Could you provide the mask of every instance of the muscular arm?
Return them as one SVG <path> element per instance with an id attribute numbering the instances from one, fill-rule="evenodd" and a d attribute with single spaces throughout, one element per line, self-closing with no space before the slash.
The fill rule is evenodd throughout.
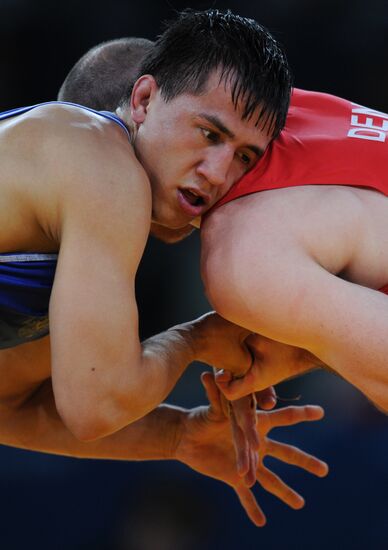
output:
<path id="1" fill-rule="evenodd" d="M 237 474 L 228 420 L 222 413 L 214 381 L 211 389 L 207 372 L 207 388 L 211 406 L 188 410 L 162 405 L 142 419 L 103 439 L 91 442 L 81 442 L 72 435 L 57 414 L 49 381 L 42 385 L 32 398 L 15 410 L 0 404 L 0 443 L 28 449 L 81 458 L 128 460 L 148 460 L 175 459 L 207 476 L 224 481 L 235 490 L 243 507 L 252 521 L 258 526 L 264 525 L 265 517 L 253 494 Z M 254 473 L 253 483 L 257 480 L 267 490 L 293 508 L 302 508 L 304 499 L 263 464 L 264 456 L 270 455 L 290 464 L 300 467 L 320 477 L 326 476 L 327 468 L 325 463 L 295 447 L 276 442 L 266 437 L 269 430 L 274 427 L 294 424 L 304 421 L 319 420 L 324 412 L 318 407 L 307 406 L 298 408 L 292 407 L 270 413 L 257 413 L 260 417 L 258 430 L 261 442 L 261 461 Z"/>
<path id="2" fill-rule="evenodd" d="M 132 425 L 112 435 L 100 440 L 86 443 L 76 438 L 66 426 L 57 411 L 50 378 L 50 339 L 46 338 L 10 349 L 0 351 L 0 370 L 2 374 L 0 385 L 0 443 L 26 449 L 78 457 L 123 459 L 130 460 L 143 460 L 171 458 L 179 425 L 184 411 L 175 407 L 162 406 Z"/>
<path id="3" fill-rule="evenodd" d="M 22 448 L 82 458 L 101 458 L 129 460 L 175 459 L 208 476 L 224 481 L 235 489 L 242 505 L 251 519 L 258 525 L 263 525 L 265 518 L 252 493 L 237 474 L 228 420 L 223 414 L 217 389 L 208 372 L 203 377 L 211 407 L 201 407 L 189 411 L 175 407 L 162 405 L 145 417 L 113 434 L 97 441 L 80 442 L 67 428 L 57 412 L 50 380 L 39 382 L 39 378 L 47 374 L 50 354 L 48 337 L 40 342 L 31 343 L 14 350 L 0 351 L 0 367 L 3 371 L 12 359 L 12 370 L 16 376 L 13 384 L 0 385 L 0 443 Z M 301 421 L 316 420 L 322 417 L 322 410 L 317 407 L 290 408 L 272 413 L 259 413 L 258 431 L 261 441 L 261 462 L 267 453 L 291 464 L 299 466 L 321 477 L 328 472 L 324 463 L 296 448 L 272 441 L 265 436 L 271 428 L 282 425 L 291 425 Z M 254 476 L 268 490 L 294 508 L 300 508 L 303 504 L 301 497 L 261 463 Z M 28 369 L 34 375 L 21 381 L 20 375 Z"/>
<path id="4" fill-rule="evenodd" d="M 149 232 L 151 217 L 151 193 L 148 180 L 122 130 L 112 123 L 96 120 L 95 115 L 73 113 L 71 108 L 49 107 L 50 117 L 34 119 L 31 124 L 39 124 L 41 139 L 33 153 L 35 161 L 29 176 L 32 181 L 31 209 L 35 211 L 42 228 L 60 249 L 55 279 L 49 308 L 51 343 L 51 376 L 57 411 L 69 429 L 81 440 L 89 440 L 105 436 L 117 431 L 151 411 L 165 398 L 186 366 L 195 359 L 211 360 L 215 354 L 202 354 L 192 333 L 199 334 L 199 345 L 202 332 L 191 324 L 171 330 L 153 338 L 141 345 L 138 332 L 138 317 L 134 285 L 136 273 Z M 242 360 L 231 361 L 231 369 L 247 370 L 249 353 L 244 349 Z M 234 336 L 237 348 L 240 343 L 239 334 L 247 332 L 239 329 Z"/>
<path id="5" fill-rule="evenodd" d="M 95 441 L 83 442 L 76 438 L 65 425 L 57 412 L 50 379 L 46 380 L 31 397 L 18 408 L 11 408 L 0 405 L 0 434 L 1 443 L 15 447 L 68 456 L 83 458 L 100 458 L 122 460 L 155 460 L 172 458 L 172 451 L 174 447 L 176 434 L 184 411 L 167 405 L 162 405 L 141 419 L 109 436 Z"/>
<path id="6" fill-rule="evenodd" d="M 244 221 L 229 216 L 227 230 L 220 214 L 219 220 L 210 221 L 203 236 L 206 259 L 204 266 L 207 290 L 212 303 L 219 313 L 228 319 L 252 331 L 285 345 L 304 349 L 321 361 L 358 388 L 381 408 L 388 411 L 388 299 L 385 295 L 365 287 L 341 279 L 324 268 L 306 245 L 295 227 L 302 214 L 292 211 L 293 223 L 288 223 L 287 213 L 281 217 L 279 210 L 270 212 L 261 212 L 262 216 L 250 216 L 246 214 Z M 290 365 L 272 363 L 272 378 L 269 368 L 264 384 L 273 384 L 290 375 Z M 228 230 L 233 236 L 233 240 L 238 246 L 224 244 L 216 254 L 214 245 L 223 227 L 223 242 L 228 243 Z M 250 376 L 260 390 L 260 367 Z M 339 247 L 336 255 L 341 256 L 342 251 Z M 236 391 L 232 397 L 238 397 L 241 393 Z M 337 242 L 330 245 L 336 250 Z M 229 399 L 233 395 L 226 392 Z"/>

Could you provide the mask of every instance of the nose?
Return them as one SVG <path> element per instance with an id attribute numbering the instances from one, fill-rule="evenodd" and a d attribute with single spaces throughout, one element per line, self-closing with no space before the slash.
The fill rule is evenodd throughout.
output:
<path id="1" fill-rule="evenodd" d="M 230 169 L 234 156 L 234 151 L 227 147 L 212 147 L 210 151 L 209 150 L 201 162 L 197 167 L 198 174 L 205 178 L 211 185 L 218 186 L 224 185 L 226 183 Z"/>

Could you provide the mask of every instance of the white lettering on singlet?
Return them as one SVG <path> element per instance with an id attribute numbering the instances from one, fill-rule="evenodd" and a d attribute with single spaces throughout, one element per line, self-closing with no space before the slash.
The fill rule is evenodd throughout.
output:
<path id="1" fill-rule="evenodd" d="M 364 139 L 374 141 L 385 142 L 386 137 L 388 130 L 388 114 L 380 112 L 352 103 L 353 106 L 351 120 L 351 127 L 348 132 L 347 136 L 353 138 Z"/>

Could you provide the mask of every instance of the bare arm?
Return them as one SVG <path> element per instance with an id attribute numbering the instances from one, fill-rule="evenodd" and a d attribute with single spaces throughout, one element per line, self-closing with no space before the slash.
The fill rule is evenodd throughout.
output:
<path id="1" fill-rule="evenodd" d="M 224 246 L 222 253 L 207 257 L 205 278 L 209 295 L 214 307 L 226 318 L 283 345 L 304 349 L 308 351 L 306 368 L 310 357 L 312 367 L 314 356 L 357 387 L 381 408 L 388 411 L 388 341 L 386 337 L 388 329 L 388 298 L 379 292 L 345 281 L 329 272 L 317 262 L 292 226 L 288 227 L 286 217 L 280 220 L 272 213 L 259 222 L 253 227 L 248 215 L 246 223 L 230 226 L 237 246 Z M 289 377 L 291 373 L 290 364 L 272 362 L 272 370 L 265 369 L 266 378 L 260 376 L 260 354 L 258 354 L 255 366 L 250 375 L 250 388 L 260 389 L 264 386 Z M 233 392 L 233 399 L 248 391 L 241 382 L 235 381 L 233 386 L 242 390 Z M 205 244 L 211 245 L 210 227 L 208 227 Z M 232 392 L 226 392 L 227 397 L 232 398 Z"/>
<path id="2" fill-rule="evenodd" d="M 226 366 L 235 372 L 245 372 L 252 362 L 243 341 L 248 331 L 217 320 L 185 324 L 150 339 L 141 346 L 138 331 L 138 317 L 134 285 L 136 273 L 149 232 L 151 216 L 151 193 L 149 183 L 144 171 L 137 161 L 128 143 L 116 143 L 117 135 L 92 135 L 93 139 L 85 139 L 75 130 L 70 137 L 66 135 L 61 143 L 48 141 L 44 150 L 55 156 L 55 163 L 48 162 L 39 177 L 49 185 L 58 178 L 56 201 L 50 205 L 50 213 L 55 212 L 55 218 L 48 230 L 60 241 L 60 253 L 50 305 L 51 361 L 53 389 L 58 412 L 71 431 L 80 439 L 87 440 L 103 437 L 120 429 L 151 411 L 165 398 L 187 365 L 195 359 Z"/>
<path id="3" fill-rule="evenodd" d="M 162 405 L 140 420 L 105 438 L 91 442 L 81 442 L 68 430 L 57 413 L 49 379 L 27 400 L 17 406 L 0 405 L 0 437 L 1 443 L 27 449 L 82 458 L 96 458 L 130 460 L 176 459 L 205 475 L 224 481 L 235 490 L 245 511 L 253 522 L 259 526 L 265 524 L 265 517 L 253 494 L 237 474 L 228 418 L 223 414 L 217 389 L 211 376 L 208 372 L 203 378 L 210 402 L 210 407 L 200 407 L 189 411 L 175 407 Z M 304 503 L 303 498 L 263 465 L 264 455 L 270 455 L 322 477 L 328 472 L 326 464 L 297 448 L 279 443 L 266 437 L 269 430 L 277 426 L 291 425 L 303 421 L 319 420 L 324 412 L 318 407 L 307 406 L 298 408 L 292 407 L 271 413 L 258 413 L 258 430 L 261 443 L 261 460 L 254 477 L 269 491 L 293 508 L 301 508 Z"/>
<path id="4" fill-rule="evenodd" d="M 76 438 L 63 422 L 57 411 L 50 380 L 48 380 L 26 401 L 16 409 L 0 405 L 0 434 L 1 443 L 15 447 L 49 453 L 82 458 L 99 458 L 121 460 L 157 460 L 171 458 L 181 420 L 183 410 L 173 407 L 162 405 L 140 420 L 107 437 L 89 442 L 83 442 Z"/>
<path id="5" fill-rule="evenodd" d="M 162 406 L 132 426 L 124 429 L 116 434 L 100 440 L 86 443 L 77 439 L 67 427 L 57 412 L 50 376 L 50 337 L 0 351 L 0 370 L 2 374 L 0 385 L 0 443 L 21 448 L 77 457 L 106 458 L 140 460 L 170 458 L 174 446 L 178 428 L 181 421 L 182 410 L 172 407 Z"/>

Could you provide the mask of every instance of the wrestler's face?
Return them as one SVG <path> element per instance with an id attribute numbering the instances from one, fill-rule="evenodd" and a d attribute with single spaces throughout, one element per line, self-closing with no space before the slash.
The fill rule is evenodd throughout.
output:
<path id="1" fill-rule="evenodd" d="M 147 75 L 140 78 L 134 86 L 131 104 L 131 116 L 138 129 L 135 141 L 136 153 L 150 180 L 153 197 L 153 222 L 172 228 L 183 227 L 208 210 L 228 191 L 230 187 L 252 167 L 263 153 L 271 138 L 268 132 L 255 126 L 258 113 L 254 113 L 250 120 L 241 120 L 241 106 L 235 109 L 231 97 L 230 85 L 218 81 L 220 76 L 216 73 L 209 78 L 205 91 L 199 95 L 183 93 L 166 103 L 153 77 Z"/>

